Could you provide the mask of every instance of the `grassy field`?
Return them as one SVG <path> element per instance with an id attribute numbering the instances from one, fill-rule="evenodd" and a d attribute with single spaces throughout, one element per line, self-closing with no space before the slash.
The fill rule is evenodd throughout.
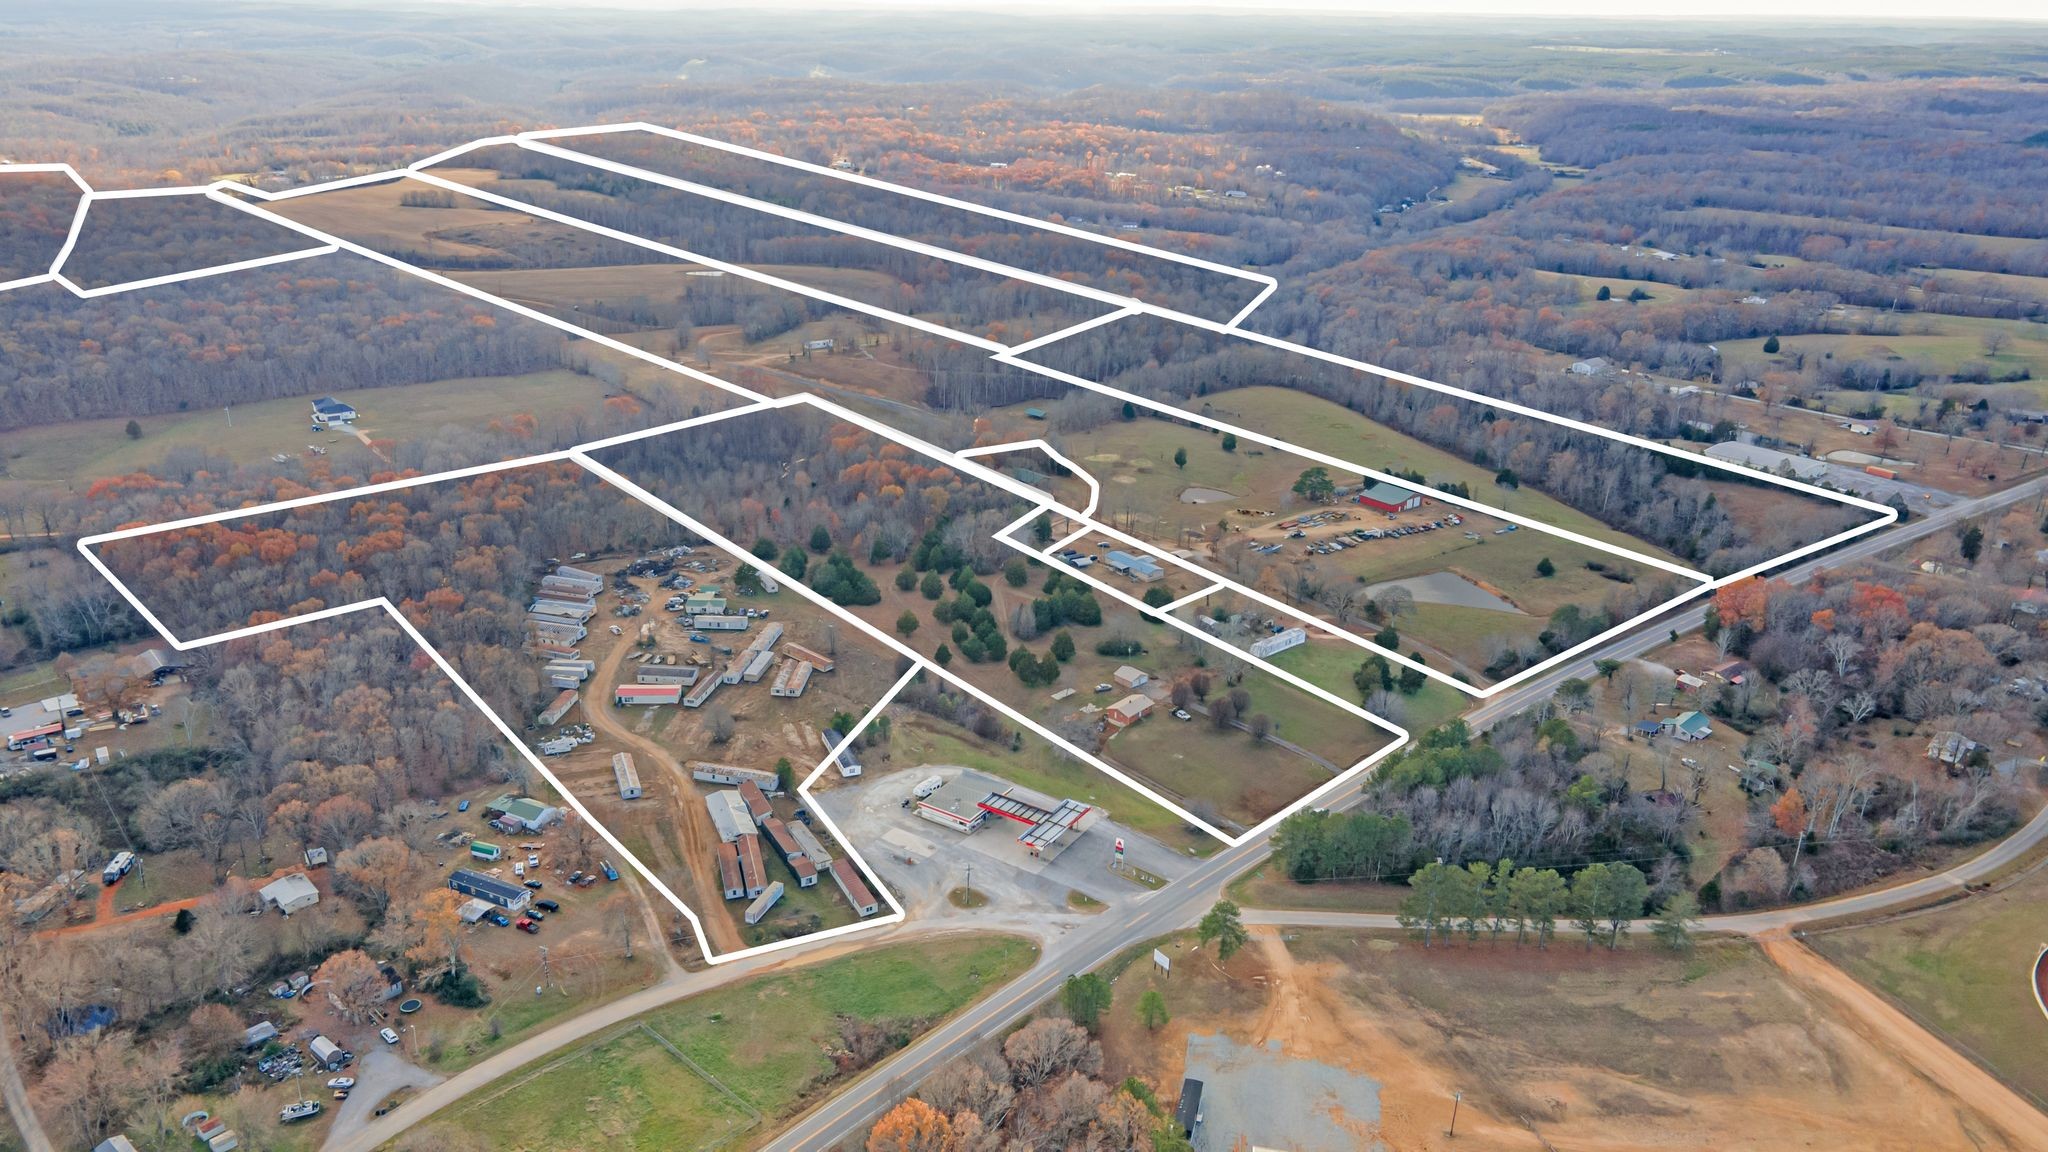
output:
<path id="1" fill-rule="evenodd" d="M 1270 663 L 1342 698 L 1355 701 L 1359 697 L 1351 676 L 1369 655 L 1365 650 L 1340 640 L 1302 644 L 1269 658 Z M 1384 717 L 1414 733 L 1425 731 L 1457 716 L 1475 702 L 1455 689 L 1430 679 L 1415 695 L 1401 697 L 1402 707 L 1398 713 Z"/>
<path id="2" fill-rule="evenodd" d="M 891 763 L 906 765 L 955 764 L 973 768 L 1048 795 L 1075 798 L 1104 808 L 1113 820 L 1177 850 L 1208 856 L 1224 846 L 1219 841 L 1190 827 L 1172 813 L 1091 766 L 1057 753 L 1051 746 L 1027 734 L 1023 752 L 995 751 L 976 739 L 941 727 L 930 718 L 899 708 L 891 711 L 893 725 L 888 747 Z"/>
<path id="3" fill-rule="evenodd" d="M 1103 755 L 1129 772 L 1181 799 L 1184 806 L 1201 816 L 1205 807 L 1224 819 L 1248 828 L 1333 779 L 1333 773 L 1309 760 L 1269 742 L 1258 742 L 1242 731 L 1218 731 L 1202 716 L 1183 722 L 1157 708 L 1150 717 L 1118 734 L 1104 746 Z M 1377 743 L 1348 750 L 1349 759 L 1334 762 L 1339 772 L 1374 750 Z M 1251 712 L 1262 711 L 1256 690 Z"/>
<path id="4" fill-rule="evenodd" d="M 249 465 L 282 453 L 301 460 L 309 444 L 328 449 L 327 462 L 336 474 L 361 473 L 383 465 L 352 433 L 309 431 L 307 398 L 289 398 L 235 406 L 231 419 L 221 410 L 138 417 L 143 435 L 130 439 L 124 418 L 83 421 L 0 434 L 0 455 L 5 457 L 7 477 L 0 481 L 0 493 L 21 496 L 35 492 L 65 492 L 101 477 L 121 475 L 158 464 L 173 450 L 203 451 Z M 545 424 L 599 411 L 606 389 L 597 379 L 562 369 L 516 376 L 454 379 L 398 387 L 338 392 L 338 398 L 359 405 L 364 417 L 357 426 L 371 437 L 403 440 L 450 425 L 477 427 L 512 413 L 531 413 Z"/>
<path id="5" fill-rule="evenodd" d="M 643 1015 L 629 1028 L 514 1074 L 433 1119 L 427 1130 L 478 1136 L 505 1152 L 551 1152 L 594 1148 L 679 1152 L 711 1146 L 752 1147 L 836 1073 L 829 1051 L 839 1047 L 840 1017 L 897 1024 L 915 1035 L 1027 969 L 1037 951 L 1021 938 L 958 937 L 910 944 L 868 947 L 817 965 L 750 979 Z"/>
<path id="6" fill-rule="evenodd" d="M 2048 902 L 2048 869 L 2038 868 L 2005 887 L 1894 920 L 1813 935 L 1809 942 L 1834 962 L 1908 1011 L 1915 1019 L 2048 1109 L 2048 1065 L 2040 1057 L 2048 1026 L 2028 984 L 2032 963 L 2048 936 L 2043 921 L 2044 902 Z"/>
<path id="7" fill-rule="evenodd" d="M 2023 321 L 1924 314 L 1906 318 L 1898 335 L 1813 334 L 1781 337 L 1779 359 L 1783 360 L 1797 353 L 1843 360 L 1860 359 L 1877 360 L 1896 359 L 1919 363 L 1940 374 L 1952 374 L 1964 364 L 1987 363 L 1998 376 L 2025 368 L 2035 379 L 2022 385 L 2038 389 L 2048 386 L 2041 378 L 2048 375 L 2048 326 Z M 1725 341 L 1720 344 L 1724 357 L 1760 362 L 1770 359 L 1762 350 L 1763 338 Z M 1998 355 L 1986 355 L 1985 338 L 1996 331 L 2006 340 Z"/>
<path id="8" fill-rule="evenodd" d="M 1328 400 L 1288 389 L 1262 386 L 1214 393 L 1189 405 L 1213 416 L 1342 459 L 1377 468 L 1420 471 L 1432 481 L 1465 481 L 1477 500 L 1644 554 L 1671 559 L 1666 553 L 1530 488 L 1508 492 L 1493 486 L 1493 471 L 1394 431 Z"/>
<path id="9" fill-rule="evenodd" d="M 1698 291 L 1673 285 L 1640 280 L 1532 270 L 1526 274 L 1536 277 L 1539 281 L 1569 283 L 1580 289 L 1579 309 L 1583 311 L 1636 307 L 1683 302 Z M 1639 289 L 1648 294 L 1649 299 L 1632 304 L 1628 300 L 1629 295 Z M 1597 293 L 1602 286 L 1609 289 L 1612 299 L 1604 302 L 1597 300 Z"/>
<path id="10" fill-rule="evenodd" d="M 1409 890 L 1405 884 L 1336 881 L 1302 884 L 1288 878 L 1271 862 L 1260 866 L 1231 884 L 1228 889 L 1228 898 L 1247 908 L 1349 912 L 1395 912 Z"/>

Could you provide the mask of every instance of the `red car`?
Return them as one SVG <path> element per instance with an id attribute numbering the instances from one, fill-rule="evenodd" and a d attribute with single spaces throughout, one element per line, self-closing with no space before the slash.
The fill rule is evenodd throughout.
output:
<path id="1" fill-rule="evenodd" d="M 514 926 L 520 930 L 532 934 L 536 934 L 540 931 L 538 922 L 530 917 L 522 916 L 516 921 Z"/>

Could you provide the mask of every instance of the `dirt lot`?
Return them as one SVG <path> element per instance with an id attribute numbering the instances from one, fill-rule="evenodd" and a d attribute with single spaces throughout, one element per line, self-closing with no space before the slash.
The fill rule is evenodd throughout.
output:
<path id="1" fill-rule="evenodd" d="M 569 788 L 703 919 L 714 949 L 723 953 L 758 943 L 741 922 L 746 902 L 723 900 L 715 863 L 717 835 L 703 802 L 709 787 L 690 779 L 689 761 L 707 760 L 770 771 L 785 757 L 800 780 L 826 755 L 822 733 L 836 713 L 863 715 L 891 680 L 891 659 L 872 646 L 854 643 L 855 631 L 794 594 L 746 596 L 729 586 L 736 562 L 706 548 L 693 556 L 716 567 L 688 573 L 702 585 L 726 588 L 736 606 L 766 607 L 785 629 L 780 645 L 794 642 L 836 656 L 836 671 L 814 675 L 803 697 L 783 700 L 769 695 L 772 673 L 758 683 L 724 686 L 700 710 L 671 706 L 617 709 L 608 699 L 612 685 L 632 682 L 641 652 L 703 659 L 703 675 L 718 676 L 726 658 L 715 646 L 741 649 L 762 625 L 743 633 L 714 634 L 707 643 L 695 643 L 662 604 L 671 593 L 651 579 L 635 579 L 635 589 L 651 598 L 637 617 L 619 618 L 609 613 L 620 597 L 608 590 L 581 650 L 600 667 L 584 687 L 584 703 L 564 719 L 591 723 L 599 738 L 551 764 Z M 773 934 L 795 933 L 815 915 L 819 928 L 853 920 L 852 911 L 828 885 L 800 891 L 777 859 L 769 863 L 771 877 L 783 879 L 789 891 L 764 930 Z M 618 751 L 632 752 L 646 795 L 635 801 L 619 800 L 611 758 Z M 721 743 L 712 729 L 729 717 L 731 735 Z M 653 624 L 651 644 L 638 643 L 642 623 Z M 780 815 L 790 818 L 797 803 L 789 799 Z M 625 632 L 620 638 L 609 635 L 614 622 Z M 608 575 L 622 565 L 599 566 Z"/>
<path id="2" fill-rule="evenodd" d="M 1285 1054 L 1346 1068 L 1379 1084 L 1380 1118 L 1373 1135 L 1390 1149 L 1697 1148 L 2015 1149 L 2034 1145 L 2008 1135 L 1987 1115 L 1928 1081 L 1920 1053 L 1881 1031 L 1779 970 L 1753 944 L 1715 941 L 1682 959 L 1638 943 L 1618 954 L 1588 953 L 1564 943 L 1544 952 L 1504 945 L 1425 950 L 1408 940 L 1329 932 L 1259 937 L 1221 973 L 1206 956 L 1169 946 L 1174 974 L 1162 979 L 1141 961 L 1124 971 L 1105 1028 L 1105 1054 L 1111 1075 L 1142 1074 L 1174 1093 L 1189 1032 L 1220 1032 L 1243 1044 L 1278 1042 Z M 1152 986 L 1164 992 L 1174 1019 L 1154 1034 L 1140 1027 L 1133 1005 Z M 1445 1136 L 1453 1091 L 1463 1092 L 1455 1141 Z"/>

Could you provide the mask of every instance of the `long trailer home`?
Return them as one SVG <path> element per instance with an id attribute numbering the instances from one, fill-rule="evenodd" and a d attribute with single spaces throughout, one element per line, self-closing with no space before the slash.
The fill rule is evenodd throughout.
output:
<path id="1" fill-rule="evenodd" d="M 771 697 L 794 698 L 802 696 L 813 672 L 813 667 L 808 660 L 785 661 L 771 685 Z"/>

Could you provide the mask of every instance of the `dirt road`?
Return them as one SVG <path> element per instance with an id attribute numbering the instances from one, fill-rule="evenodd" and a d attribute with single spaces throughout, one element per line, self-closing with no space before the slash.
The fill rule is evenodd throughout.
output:
<path id="1" fill-rule="evenodd" d="M 614 643 L 590 683 L 601 686 L 582 711 L 595 729 L 659 768 L 670 783 L 670 812 L 685 858 L 679 863 L 689 882 L 678 889 L 696 913 L 715 953 L 727 953 L 745 946 L 724 907 L 723 892 L 715 875 L 717 835 L 698 791 L 680 759 L 659 743 L 632 730 L 622 712 L 602 699 L 602 686 L 617 683 L 632 646 L 622 638 Z M 637 720 L 637 709 L 630 715 Z"/>
<path id="2" fill-rule="evenodd" d="M 1872 1045 L 1889 1052 L 1953 1100 L 1973 1110 L 2002 1131 L 2009 1148 L 2048 1148 L 2048 1118 L 2010 1089 L 1861 984 L 1798 941 L 1782 935 L 1768 935 L 1758 941 L 1767 955 L 1793 979 L 1841 1007 L 1845 1024 Z"/>

